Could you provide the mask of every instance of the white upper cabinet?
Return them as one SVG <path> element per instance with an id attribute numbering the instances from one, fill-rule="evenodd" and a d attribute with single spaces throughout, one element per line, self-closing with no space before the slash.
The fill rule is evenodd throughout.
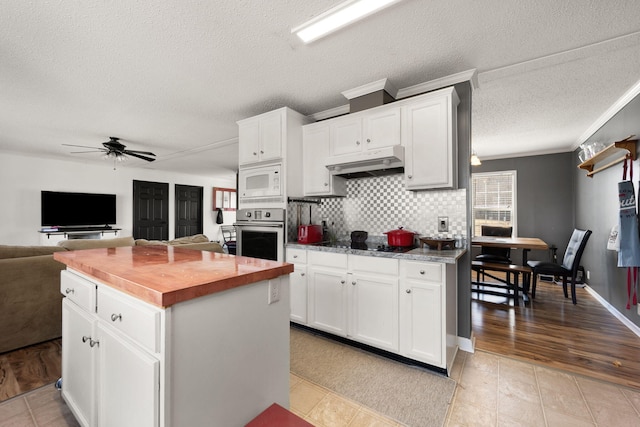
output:
<path id="1" fill-rule="evenodd" d="M 303 131 L 303 163 L 304 169 L 303 178 L 304 196 L 346 196 L 346 184 L 344 178 L 333 176 L 325 166 L 324 161 L 329 155 L 330 133 L 330 127 L 328 122 L 320 122 L 304 126 Z"/>
<path id="2" fill-rule="evenodd" d="M 410 190 L 443 189 L 457 189 L 457 107 L 459 99 L 453 87 L 449 87 L 417 97 L 402 107 L 402 124 L 403 144 L 405 148 L 405 176 L 406 188 Z"/>
<path id="3" fill-rule="evenodd" d="M 376 108 L 331 120 L 330 129 L 330 156 L 337 156 L 355 153 L 366 150 L 401 144 L 401 134 L 400 107 L 393 106 L 382 106 Z"/>
<path id="4" fill-rule="evenodd" d="M 285 111 L 281 109 L 244 120 L 238 122 L 239 128 L 239 164 L 242 165 L 255 163 L 264 161 L 280 159 L 282 156 L 283 134 L 283 124 L 285 116 Z"/>

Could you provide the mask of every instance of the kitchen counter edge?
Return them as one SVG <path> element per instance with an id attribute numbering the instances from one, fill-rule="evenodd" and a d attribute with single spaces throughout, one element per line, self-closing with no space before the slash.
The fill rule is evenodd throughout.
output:
<path id="1" fill-rule="evenodd" d="M 339 253 L 366 256 L 388 258 L 403 260 L 412 260 L 419 261 L 438 262 L 448 264 L 456 264 L 458 259 L 468 251 L 465 249 L 441 250 L 433 250 L 426 248 L 418 248 L 402 253 L 398 253 L 378 251 L 362 250 L 341 247 L 321 246 L 315 246 L 311 244 L 287 243 L 285 248 L 310 250 L 324 252 Z"/>

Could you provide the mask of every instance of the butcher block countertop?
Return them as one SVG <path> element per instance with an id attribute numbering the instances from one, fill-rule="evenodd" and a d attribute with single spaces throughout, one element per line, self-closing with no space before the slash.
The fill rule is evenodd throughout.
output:
<path id="1" fill-rule="evenodd" d="M 152 245 L 94 249 L 59 252 L 54 253 L 54 259 L 77 271 L 92 277 L 114 288 L 157 306 L 165 307 L 202 296 L 265 280 L 271 279 L 293 272 L 293 265 L 286 263 L 169 246 L 156 246 Z"/>

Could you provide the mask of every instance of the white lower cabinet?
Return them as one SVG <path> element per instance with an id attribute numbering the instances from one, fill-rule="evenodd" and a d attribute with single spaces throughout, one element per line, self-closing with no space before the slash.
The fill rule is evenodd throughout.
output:
<path id="1" fill-rule="evenodd" d="M 288 262 L 296 262 L 296 270 L 301 267 L 299 263 L 304 258 L 307 275 L 307 295 L 308 319 L 307 326 L 356 341 L 449 371 L 457 350 L 457 293 L 456 264 L 420 261 L 295 249 L 287 249 L 292 256 Z M 292 303 L 291 320 L 299 323 L 301 309 Z M 302 298 L 297 303 L 302 305 Z M 295 253 L 297 261 L 292 258 Z"/>
<path id="2" fill-rule="evenodd" d="M 61 286 L 67 297 L 63 299 L 63 343 L 62 372 L 63 384 L 62 395 L 82 426 L 159 426 L 160 361 L 158 355 L 154 355 L 137 344 L 117 328 L 143 329 L 139 333 L 154 337 L 157 331 L 156 324 L 144 329 L 144 322 L 138 323 L 140 315 L 136 312 L 159 314 L 160 310 L 139 302 L 140 307 L 136 307 L 130 297 L 113 295 L 109 290 L 97 289 L 97 285 L 88 280 L 63 270 Z M 92 301 L 111 301 L 103 306 L 85 302 L 87 292 L 98 293 L 101 297 L 94 297 Z M 121 299 L 121 307 L 114 300 Z M 110 314 L 100 314 L 106 309 Z M 108 320 L 101 318 L 109 315 Z"/>
<path id="3" fill-rule="evenodd" d="M 349 255 L 349 276 L 348 280 L 349 298 L 349 337 L 355 340 L 375 347 L 394 352 L 398 352 L 398 261 L 394 259 Z"/>
<path id="4" fill-rule="evenodd" d="M 417 360 L 442 368 L 450 368 L 456 353 L 457 326 L 456 309 L 457 299 L 455 286 L 455 264 L 448 264 L 400 260 L 400 267 L 400 354 L 406 357 Z"/>
<path id="5" fill-rule="evenodd" d="M 178 303 L 166 308 L 156 307 L 75 271 L 64 270 L 61 277 L 61 292 L 67 297 L 63 299 L 62 340 L 62 396 L 81 426 L 122 427 L 243 426 L 274 402 L 289 408 L 289 281 L 287 275 L 242 286 Z M 280 288 L 280 301 L 268 304 L 270 285 Z"/>
<path id="6" fill-rule="evenodd" d="M 307 271 L 307 267 L 306 250 L 287 248 L 286 253 L 286 261 L 290 263 L 294 264 L 294 271 L 290 276 L 290 307 L 291 311 L 290 316 L 291 321 L 302 324 L 307 324 L 307 300 L 308 296 Z"/>
<path id="7" fill-rule="evenodd" d="M 308 251 L 308 260 L 309 318 L 309 326 L 341 336 L 347 336 L 347 289 L 346 285 L 347 279 L 347 254 Z"/>

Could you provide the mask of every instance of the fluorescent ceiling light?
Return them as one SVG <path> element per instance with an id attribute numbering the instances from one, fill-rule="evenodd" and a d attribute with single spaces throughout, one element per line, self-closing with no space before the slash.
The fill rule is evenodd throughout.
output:
<path id="1" fill-rule="evenodd" d="M 296 34 L 304 43 L 309 43 L 330 33 L 346 26 L 400 1 L 401 0 L 348 0 L 303 24 L 291 30 L 291 32 Z"/>

